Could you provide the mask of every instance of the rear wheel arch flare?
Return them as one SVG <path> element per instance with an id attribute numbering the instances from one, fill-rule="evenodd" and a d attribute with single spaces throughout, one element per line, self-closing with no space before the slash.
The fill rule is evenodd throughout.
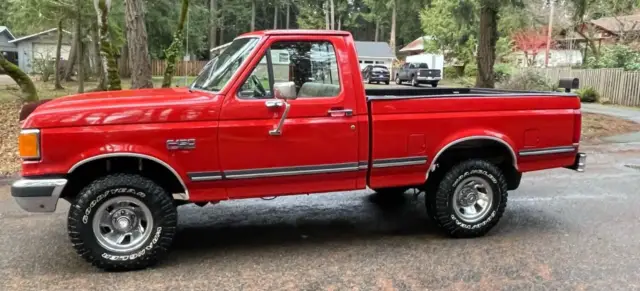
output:
<path id="1" fill-rule="evenodd" d="M 154 179 L 161 178 L 159 182 L 164 185 L 167 189 L 173 193 L 184 193 L 180 195 L 174 195 L 174 199 L 181 200 L 189 200 L 189 192 L 182 178 L 175 169 L 166 162 L 158 158 L 148 155 L 136 153 L 108 153 L 94 156 L 84 159 L 74 164 L 68 171 L 67 176 L 72 180 L 74 175 L 82 175 L 81 171 L 91 168 L 93 169 L 97 168 L 105 172 L 100 174 L 109 174 L 109 167 L 113 162 L 117 161 L 121 163 L 130 164 L 135 160 L 135 167 L 128 167 L 127 170 L 133 170 L 137 172 L 145 173 L 145 171 L 151 170 L 148 174 L 154 171 L 159 171 L 157 176 L 150 175 L 148 178 Z M 143 163 L 145 165 L 141 171 L 139 170 Z M 84 181 L 89 184 L 92 181 Z"/>
<path id="2" fill-rule="evenodd" d="M 449 150 L 453 148 L 457 145 L 460 145 L 466 142 L 475 141 L 487 141 L 497 143 L 502 145 L 510 153 L 512 164 L 515 170 L 518 170 L 517 157 L 513 148 L 510 143 L 501 138 L 493 136 L 483 136 L 478 135 L 474 136 L 470 136 L 462 138 L 457 139 L 449 143 L 440 149 L 431 161 L 427 173 L 426 177 L 428 178 L 429 173 L 432 171 L 433 167 L 437 162 L 440 157 Z"/>

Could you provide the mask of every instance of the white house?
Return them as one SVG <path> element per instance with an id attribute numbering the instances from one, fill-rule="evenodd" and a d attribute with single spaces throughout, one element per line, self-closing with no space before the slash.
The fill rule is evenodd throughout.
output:
<path id="1" fill-rule="evenodd" d="M 27 73 L 31 73 L 33 70 L 33 61 L 39 59 L 55 59 L 57 43 L 57 29 L 53 28 L 48 30 L 18 38 L 14 38 L 8 41 L 7 43 L 14 46 L 17 53 L 18 64 L 20 69 Z M 71 35 L 68 31 L 64 31 L 61 49 L 61 60 L 67 60 L 70 52 Z"/>
<path id="2" fill-rule="evenodd" d="M 387 42 L 382 42 L 360 41 L 355 41 L 356 50 L 357 52 L 361 70 L 368 65 L 383 65 L 390 69 L 391 69 L 393 62 L 396 58 L 395 54 Z"/>

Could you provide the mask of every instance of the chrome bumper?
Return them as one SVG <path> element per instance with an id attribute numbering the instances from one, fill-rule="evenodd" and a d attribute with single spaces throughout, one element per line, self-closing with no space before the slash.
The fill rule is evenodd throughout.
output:
<path id="1" fill-rule="evenodd" d="M 13 183 L 11 189 L 11 193 L 19 206 L 26 211 L 31 212 L 54 212 L 56 209 L 58 200 L 67 182 L 67 179 L 22 179 Z"/>
<path id="2" fill-rule="evenodd" d="M 575 159 L 574 164 L 571 166 L 566 168 L 574 170 L 578 172 L 585 172 L 586 162 L 587 155 L 584 153 L 577 153 Z"/>
<path id="3" fill-rule="evenodd" d="M 419 81 L 440 81 L 441 79 L 441 77 L 432 77 L 422 76 L 418 76 L 415 78 Z"/>

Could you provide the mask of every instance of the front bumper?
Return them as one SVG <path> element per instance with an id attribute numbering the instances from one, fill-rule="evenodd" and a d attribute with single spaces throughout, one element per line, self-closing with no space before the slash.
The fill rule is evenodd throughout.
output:
<path id="1" fill-rule="evenodd" d="M 22 179 L 13 183 L 11 189 L 11 193 L 19 206 L 26 211 L 31 212 L 54 212 L 57 206 L 58 200 L 67 182 L 67 179 Z"/>
<path id="2" fill-rule="evenodd" d="M 587 155 L 584 153 L 579 153 L 581 152 L 577 153 L 575 159 L 574 164 L 566 168 L 574 170 L 578 172 L 585 172 L 586 162 Z"/>

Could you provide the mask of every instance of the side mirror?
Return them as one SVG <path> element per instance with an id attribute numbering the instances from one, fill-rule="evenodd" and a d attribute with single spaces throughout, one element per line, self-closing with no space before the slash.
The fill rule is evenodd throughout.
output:
<path id="1" fill-rule="evenodd" d="M 274 83 L 274 97 L 278 99 L 291 100 L 293 100 L 297 98 L 296 88 L 294 82 L 280 82 L 278 83 Z"/>

